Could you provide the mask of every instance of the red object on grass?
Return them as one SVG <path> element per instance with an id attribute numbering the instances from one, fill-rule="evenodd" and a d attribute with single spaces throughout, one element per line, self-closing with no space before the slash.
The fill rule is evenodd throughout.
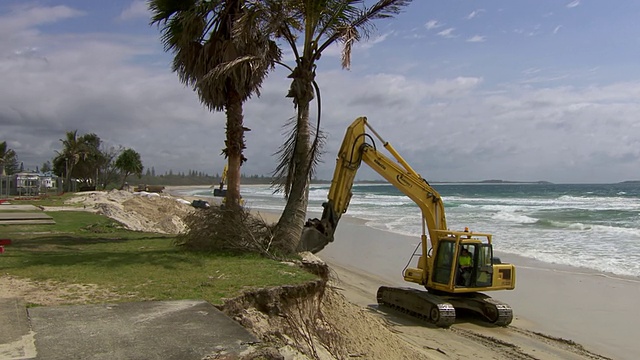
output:
<path id="1" fill-rule="evenodd" d="M 7 245 L 11 245 L 12 241 L 9 239 L 0 239 L 0 246 Z"/>
<path id="2" fill-rule="evenodd" d="M 4 246 L 0 245 L 0 254 L 3 254 L 5 250 L 4 251 Z"/>

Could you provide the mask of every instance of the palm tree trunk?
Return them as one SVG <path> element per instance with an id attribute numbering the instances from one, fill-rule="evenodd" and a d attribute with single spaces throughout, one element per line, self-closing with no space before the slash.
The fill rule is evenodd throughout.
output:
<path id="1" fill-rule="evenodd" d="M 71 186 L 71 174 L 73 170 L 74 166 L 72 162 L 71 164 L 68 165 L 66 171 L 67 171 L 65 185 L 65 192 L 70 192 L 72 191 Z"/>
<path id="2" fill-rule="evenodd" d="M 227 121 L 226 130 L 227 139 L 226 140 L 226 145 L 228 160 L 227 183 L 227 191 L 225 205 L 230 209 L 238 208 L 240 205 L 240 187 L 241 167 L 243 156 L 243 151 L 245 147 L 244 138 L 243 115 L 242 100 L 237 91 L 230 91 L 226 108 Z"/>
<path id="3" fill-rule="evenodd" d="M 127 178 L 128 177 L 130 173 L 128 172 L 127 171 L 124 175 L 121 186 L 120 186 L 119 190 L 123 190 L 125 186 Z"/>
<path id="4" fill-rule="evenodd" d="M 286 206 L 277 224 L 275 231 L 275 241 L 286 246 L 292 253 L 297 250 L 306 216 L 306 212 L 308 201 L 309 169 L 310 141 L 309 116 L 309 106 L 310 102 L 302 102 L 298 104 L 297 133 L 296 143 L 294 153 L 294 177 Z"/>

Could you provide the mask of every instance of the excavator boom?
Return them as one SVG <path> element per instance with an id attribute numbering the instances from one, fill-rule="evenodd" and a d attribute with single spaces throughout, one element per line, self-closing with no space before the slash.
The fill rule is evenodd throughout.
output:
<path id="1" fill-rule="evenodd" d="M 342 214 L 346 212 L 352 195 L 351 191 L 358 169 L 363 161 L 374 170 L 415 202 L 420 208 L 428 230 L 433 231 L 447 229 L 444 209 L 440 196 L 397 152 L 389 143 L 383 140 L 367 122 L 366 117 L 359 117 L 348 128 L 337 157 L 335 170 L 328 196 L 328 201 L 323 204 L 323 214 L 321 219 L 310 219 L 306 224 L 299 250 L 317 252 L 321 250 L 329 243 L 333 241 L 333 235 Z M 378 151 L 372 138 L 364 129 L 367 128 L 382 142 L 384 147 L 395 158 L 395 162 Z M 369 138 L 371 143 L 365 142 Z M 319 231 L 310 231 L 312 228 Z M 430 235 L 434 237 L 435 233 Z"/>

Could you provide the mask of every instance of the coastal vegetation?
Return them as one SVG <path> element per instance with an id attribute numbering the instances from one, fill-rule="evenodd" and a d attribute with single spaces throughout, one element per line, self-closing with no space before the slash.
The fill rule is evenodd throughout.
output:
<path id="1" fill-rule="evenodd" d="M 17 155 L 15 151 L 9 148 L 6 141 L 2 141 L 0 144 L 0 175 L 10 175 L 18 171 L 19 165 Z"/>
<path id="2" fill-rule="evenodd" d="M 124 182 L 129 174 L 139 167 L 142 173 L 142 164 L 139 154 L 132 149 L 124 149 L 120 147 L 108 147 L 103 144 L 99 136 L 93 133 L 78 135 L 78 130 L 66 132 L 64 139 L 60 139 L 63 148 L 53 157 L 52 173 L 65 179 L 64 191 L 72 191 L 72 178 L 82 188 L 89 188 L 93 189 L 115 187 L 120 181 Z"/>
<path id="3" fill-rule="evenodd" d="M 225 146 L 222 151 L 228 160 L 226 207 L 230 210 L 240 210 L 240 166 L 246 160 L 243 154 L 245 143 L 242 108 L 245 101 L 258 94 L 261 84 L 277 63 L 289 69 L 291 82 L 287 94 L 292 100 L 298 115 L 289 121 L 290 132 L 279 152 L 281 161 L 274 171 L 273 184 L 286 195 L 287 201 L 284 211 L 273 232 L 278 243 L 287 243 L 291 252 L 296 251 L 304 221 L 308 199 L 308 187 L 319 159 L 324 138 L 320 130 L 321 109 L 320 88 L 316 80 L 316 68 L 323 52 L 332 46 L 339 45 L 342 50 L 341 67 L 348 69 L 351 63 L 352 48 L 356 42 L 367 38 L 373 29 L 372 21 L 393 17 L 409 4 L 411 0 L 380 0 L 367 7 L 363 1 L 286 1 L 273 0 L 256 2 L 247 0 L 211 1 L 151 0 L 148 4 L 151 14 L 151 24 L 159 26 L 165 50 L 174 54 L 172 70 L 177 73 L 180 81 L 194 89 L 202 103 L 213 111 L 225 111 L 227 116 Z M 92 133 L 81 135 L 76 130 L 67 132 L 61 142 L 64 148 L 54 157 L 52 169 L 55 174 L 64 178 L 65 191 L 72 191 L 72 178 L 79 181 L 81 189 L 108 188 L 119 181 L 121 189 L 130 173 L 141 175 L 143 167 L 138 155 L 136 163 L 112 161 L 117 157 L 127 155 L 128 150 L 118 149 L 103 150 L 100 137 Z M 293 54 L 293 65 L 288 65 L 281 62 L 282 46 Z M 310 125 L 311 103 L 316 98 L 318 106 L 315 126 Z"/>
<path id="4" fill-rule="evenodd" d="M 308 186 L 320 157 L 324 138 L 320 129 L 321 109 L 320 88 L 316 80 L 316 68 L 324 51 L 334 45 L 339 45 L 342 51 L 341 66 L 348 69 L 351 63 L 352 46 L 362 39 L 366 39 L 373 28 L 372 21 L 391 17 L 399 13 L 401 9 L 409 4 L 411 0 L 381 0 L 368 7 L 361 1 L 289 1 L 270 0 L 266 1 L 246 1 L 247 10 L 238 23 L 242 35 L 256 30 L 283 43 L 294 56 L 294 65 L 290 66 L 283 64 L 291 73 L 287 76 L 292 80 L 286 96 L 292 99 L 294 107 L 297 111 L 296 117 L 288 122 L 290 132 L 279 151 L 280 161 L 274 172 L 275 182 L 284 193 L 288 201 L 275 229 L 275 239 L 290 244 L 292 252 L 297 248 L 305 219 L 308 202 Z M 317 119 L 313 127 L 310 121 L 311 103 L 317 98 Z"/>
<path id="5" fill-rule="evenodd" d="M 148 4 L 152 14 L 151 23 L 161 26 L 161 40 L 167 50 L 174 54 L 173 69 L 182 81 L 197 91 L 200 101 L 211 110 L 226 111 L 226 139 L 223 153 L 228 159 L 226 206 L 232 210 L 240 211 L 240 167 L 243 161 L 244 137 L 242 106 L 253 94 L 259 95 L 259 89 L 268 72 L 278 63 L 289 69 L 291 82 L 287 95 L 297 110 L 297 116 L 289 122 L 291 130 L 280 151 L 280 163 L 274 171 L 274 182 L 284 193 L 288 203 L 274 230 L 274 237 L 278 243 L 288 243 L 291 253 L 297 248 L 308 202 L 308 186 L 319 158 L 323 140 L 320 130 L 321 107 L 319 87 L 315 80 L 315 69 L 324 50 L 337 43 L 342 46 L 342 68 L 350 68 L 352 46 L 358 41 L 369 36 L 373 20 L 387 18 L 399 13 L 401 8 L 409 4 L 411 0 L 381 0 L 367 8 L 362 1 L 290 1 L 215 1 L 197 2 L 154 0 Z M 290 66 L 280 62 L 282 51 L 278 45 L 287 46 L 294 56 L 294 65 Z M 310 125 L 310 106 L 315 97 L 318 103 L 317 119 L 315 129 Z"/>
<path id="6" fill-rule="evenodd" d="M 259 89 L 268 72 L 281 57 L 281 52 L 273 40 L 262 35 L 258 28 L 250 28 L 246 33 L 237 34 L 236 23 L 246 10 L 244 0 L 218 1 L 153 0 L 148 3 L 152 14 L 152 23 L 161 27 L 161 39 L 166 51 L 174 53 L 173 70 L 178 74 L 180 81 L 196 90 L 200 101 L 212 111 L 226 111 L 226 141 L 222 152 L 228 160 L 226 206 L 231 209 L 240 209 L 240 167 L 246 159 L 243 154 L 245 147 L 244 132 L 250 130 L 243 126 L 243 103 L 253 95 L 259 95 Z"/>
<path id="7" fill-rule="evenodd" d="M 56 150 L 52 160 L 44 162 L 41 167 L 35 169 L 35 173 L 44 173 L 51 172 L 55 175 L 64 179 L 64 187 L 60 190 L 66 192 L 84 189 L 103 189 L 122 188 L 130 175 L 135 175 L 140 179 L 144 168 L 140 154 L 133 149 L 129 148 L 105 146 L 97 134 L 91 133 L 79 135 L 77 130 L 66 132 L 64 138 L 59 140 L 62 146 L 62 150 Z M 11 175 L 25 170 L 22 166 L 18 166 L 18 157 L 14 150 L 8 149 L 7 142 L 3 141 L 0 145 L 0 165 L 2 169 L 2 175 Z M 27 172 L 34 172 L 30 168 Z"/>
<path id="8" fill-rule="evenodd" d="M 0 270 L 3 274 L 42 282 L 94 284 L 103 289 L 109 289 L 109 299 L 97 295 L 88 302 L 118 301 L 192 299 L 197 298 L 216 304 L 222 304 L 222 299 L 236 297 L 248 289 L 298 284 L 313 280 L 317 277 L 300 268 L 255 254 L 222 252 L 192 252 L 174 246 L 175 236 L 126 230 L 120 223 L 103 216 L 81 211 L 46 212 L 56 221 L 56 225 L 0 225 L 2 235 L 14 241 L 2 256 Z M 69 302 L 76 302 L 75 294 L 69 294 Z M 58 198 L 53 204 L 59 204 L 64 198 Z M 42 206 L 43 202 L 38 200 L 32 203 Z"/>
<path id="9" fill-rule="evenodd" d="M 411 0 L 381 0 L 367 8 L 362 1 L 244 1 L 182 1 L 152 0 L 148 4 L 152 14 L 151 23 L 161 27 L 161 39 L 166 51 L 174 53 L 173 70 L 178 74 L 180 81 L 197 91 L 200 101 L 211 110 L 226 112 L 226 139 L 223 153 L 228 159 L 226 206 L 232 210 L 240 211 L 240 167 L 244 161 L 244 132 L 250 130 L 243 126 L 242 105 L 253 95 L 259 95 L 259 90 L 269 71 L 278 63 L 290 70 L 291 84 L 287 93 L 297 111 L 297 116 L 289 122 L 291 130 L 280 151 L 280 163 L 274 171 L 274 182 L 284 193 L 288 203 L 274 231 L 279 243 L 290 243 L 290 251 L 296 250 L 304 221 L 308 199 L 308 186 L 319 158 L 323 140 L 320 130 L 320 96 L 319 87 L 315 80 L 315 69 L 324 50 L 339 42 L 342 48 L 342 68 L 349 68 L 353 44 L 369 35 L 372 20 L 387 18 L 399 13 L 401 8 L 409 4 Z M 294 57 L 294 65 L 290 66 L 280 62 L 282 54 L 281 45 L 288 47 Z M 318 102 L 318 117 L 314 130 L 310 123 L 310 105 L 315 97 Z"/>
<path id="10" fill-rule="evenodd" d="M 126 181 L 129 175 L 134 174 L 139 178 L 141 177 L 143 169 L 142 160 L 141 162 L 140 156 L 135 150 L 131 149 L 125 149 L 118 157 L 115 163 L 115 167 L 120 170 L 123 175 L 122 183 L 119 189 L 123 189 L 126 183 Z"/>

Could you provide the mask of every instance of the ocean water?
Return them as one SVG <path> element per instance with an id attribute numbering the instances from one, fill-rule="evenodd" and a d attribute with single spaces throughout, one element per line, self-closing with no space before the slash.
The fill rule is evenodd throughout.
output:
<path id="1" fill-rule="evenodd" d="M 495 251 L 514 254 L 550 263 L 576 266 L 619 275 L 640 277 L 640 185 L 628 183 L 615 184 L 431 184 L 443 197 L 449 229 L 462 230 L 467 226 L 472 231 L 492 233 Z M 418 237 L 421 233 L 421 216 L 419 207 L 390 184 L 355 184 L 352 190 L 353 196 L 346 215 L 364 219 L 367 225 L 381 230 Z M 250 209 L 278 211 L 284 209 L 285 201 L 282 195 L 273 193 L 273 189 L 266 185 L 242 186 L 241 193 Z M 316 217 L 322 210 L 321 203 L 326 200 L 329 185 L 311 185 L 308 211 L 311 217 Z M 211 188 L 189 190 L 189 195 L 211 197 Z"/>

